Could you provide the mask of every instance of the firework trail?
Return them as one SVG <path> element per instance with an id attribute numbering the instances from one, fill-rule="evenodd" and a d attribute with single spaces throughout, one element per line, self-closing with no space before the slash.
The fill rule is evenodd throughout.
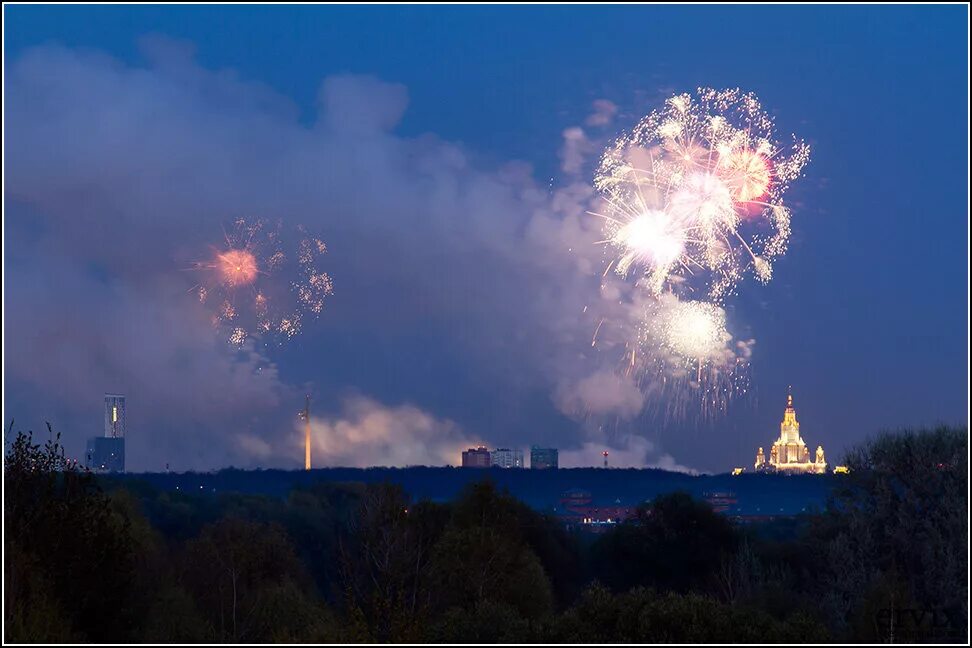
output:
<path id="1" fill-rule="evenodd" d="M 600 198 L 592 214 L 604 220 L 604 243 L 613 254 L 604 272 L 635 279 L 635 292 L 624 342 L 624 370 L 649 390 L 666 390 L 670 411 L 685 411 L 693 401 L 701 404 L 704 416 L 724 408 L 730 399 L 748 388 L 748 362 L 753 341 L 735 341 L 727 329 L 725 303 L 741 280 L 751 274 L 764 284 L 772 278 L 773 262 L 786 252 L 790 231 L 790 211 L 782 199 L 788 187 L 809 161 L 809 147 L 795 136 L 786 147 L 775 138 L 774 124 L 753 93 L 699 88 L 696 93 L 673 96 L 610 146 L 603 156 L 593 182 Z"/>
<path id="2" fill-rule="evenodd" d="M 285 236 L 281 224 L 271 225 L 261 220 L 250 221 L 240 218 L 235 221 L 231 230 L 224 233 L 223 245 L 213 247 L 209 259 L 192 264 L 191 269 L 200 276 L 200 283 L 192 288 L 200 302 L 210 307 L 213 326 L 226 333 L 228 343 L 240 347 L 250 338 L 281 342 L 291 339 L 300 333 L 305 317 L 314 317 L 322 312 L 326 298 L 333 294 L 333 285 L 329 275 L 319 269 L 318 264 L 328 250 L 323 241 L 308 234 L 302 226 L 295 229 L 296 243 L 290 243 L 291 236 Z"/>

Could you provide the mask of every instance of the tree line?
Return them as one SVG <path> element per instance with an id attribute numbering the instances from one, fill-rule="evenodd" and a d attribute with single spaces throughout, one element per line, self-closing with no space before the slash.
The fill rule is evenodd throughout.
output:
<path id="1" fill-rule="evenodd" d="M 415 501 L 396 484 L 321 483 L 293 488 L 285 498 L 227 493 L 210 496 L 163 491 L 136 481 L 103 480 L 67 461 L 57 434 L 41 445 L 28 433 L 18 433 L 6 452 L 4 467 L 4 640 L 14 642 L 439 642 L 568 643 L 619 642 L 778 642 L 967 641 L 968 564 L 967 431 L 944 428 L 881 434 L 848 454 L 849 471 L 836 485 L 824 510 L 774 524 L 742 529 L 685 493 L 667 494 L 639 507 L 633 518 L 599 535 L 567 530 L 558 520 L 533 510 L 487 480 L 472 483 L 452 502 Z"/>

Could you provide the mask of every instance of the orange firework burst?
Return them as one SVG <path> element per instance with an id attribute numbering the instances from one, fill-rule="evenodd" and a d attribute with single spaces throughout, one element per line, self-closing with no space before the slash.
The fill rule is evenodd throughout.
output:
<path id="1" fill-rule="evenodd" d="M 217 254 L 216 269 L 223 283 L 227 286 L 235 288 L 251 284 L 256 280 L 258 272 L 258 265 L 256 257 L 251 251 L 243 249 L 233 249 Z"/>
<path id="2" fill-rule="evenodd" d="M 225 234 L 225 247 L 213 250 L 211 260 L 193 264 L 192 269 L 202 273 L 203 282 L 193 288 L 200 302 L 212 307 L 212 322 L 217 329 L 228 331 L 228 339 L 234 346 L 241 346 L 250 338 L 287 340 L 300 333 L 305 313 L 315 317 L 322 312 L 325 298 L 334 293 L 330 276 L 318 268 L 318 262 L 327 251 L 324 242 L 307 234 L 302 226 L 296 229 L 297 238 L 288 245 L 282 236 L 281 225 L 269 226 L 263 221 L 250 222 L 238 218 L 232 231 Z"/>

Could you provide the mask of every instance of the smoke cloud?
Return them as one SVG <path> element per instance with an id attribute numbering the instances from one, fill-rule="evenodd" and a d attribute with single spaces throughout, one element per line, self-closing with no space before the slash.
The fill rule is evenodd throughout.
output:
<path id="1" fill-rule="evenodd" d="M 577 175 L 596 148 L 581 129 L 567 131 L 562 159 L 572 178 L 554 190 L 536 182 L 525 162 L 486 164 L 474 152 L 430 134 L 406 138 L 395 133 L 409 102 L 406 87 L 367 76 L 339 75 L 322 80 L 318 114 L 306 124 L 292 100 L 231 70 L 209 70 L 196 63 L 191 45 L 153 36 L 141 42 L 142 63 L 129 65 L 100 53 L 53 46 L 35 47 L 7 64 L 7 339 L 7 407 L 36 430 L 46 418 L 62 430 L 70 452 L 80 452 L 86 437 L 100 433 L 101 393 L 115 390 L 129 396 L 128 466 L 132 469 L 202 469 L 229 465 L 293 465 L 303 454 L 294 444 L 294 415 L 306 391 L 370 394 L 348 400 L 323 400 L 322 409 L 342 413 L 315 418 L 315 447 L 323 462 L 451 463 L 474 438 L 497 446 L 521 444 L 524 437 L 566 449 L 585 442 L 585 411 L 635 417 L 642 405 L 636 388 L 605 373 L 605 358 L 590 351 L 594 306 L 611 303 L 599 290 L 603 257 L 597 224 L 585 213 L 592 198 L 589 184 Z M 284 349 L 253 344 L 237 352 L 212 331 L 207 315 L 190 293 L 194 279 L 185 269 L 221 237 L 224 226 L 242 215 L 304 225 L 322 236 L 330 251 L 323 268 L 334 278 L 335 292 L 319 321 L 305 323 L 303 336 Z M 604 126 L 616 109 L 601 101 L 587 124 Z"/>
<path id="2" fill-rule="evenodd" d="M 560 466 L 565 467 L 581 467 L 600 466 L 603 458 L 602 451 L 607 450 L 609 466 L 616 468 L 655 468 L 698 475 L 698 470 L 680 464 L 670 455 L 662 452 L 650 441 L 644 438 L 632 435 L 628 435 L 609 443 L 585 442 L 579 449 L 560 452 Z"/>
<path id="3" fill-rule="evenodd" d="M 462 432 L 458 424 L 450 420 L 437 418 L 413 405 L 388 406 L 368 397 L 357 395 L 344 399 L 341 415 L 333 417 L 311 417 L 312 452 L 315 465 L 354 467 L 428 465 L 460 465 L 461 451 L 478 444 Z M 301 449 L 303 436 L 301 429 Z"/>

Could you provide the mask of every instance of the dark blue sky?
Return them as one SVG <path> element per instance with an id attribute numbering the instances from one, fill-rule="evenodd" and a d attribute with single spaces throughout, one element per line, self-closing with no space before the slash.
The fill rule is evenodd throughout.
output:
<path id="1" fill-rule="evenodd" d="M 699 425 L 629 424 L 677 463 L 710 471 L 749 463 L 755 447 L 775 438 L 787 384 L 793 384 L 805 440 L 834 454 L 881 428 L 968 421 L 968 160 L 967 7 L 958 6 L 451 7 L 75 7 L 5 6 L 5 52 L 8 69 L 39 44 L 102 52 L 131 68 L 145 65 L 139 37 L 156 33 L 193 44 L 198 66 L 208 70 L 234 69 L 242 80 L 262 82 L 294 103 L 304 126 L 315 122 L 321 79 L 338 74 L 364 74 L 406 86 L 410 103 L 394 134 L 407 138 L 427 133 L 460 145 L 475 165 L 493 169 L 516 159 L 530 164 L 539 187 L 558 185 L 561 131 L 583 121 L 595 99 L 608 98 L 620 108 L 611 132 L 630 126 L 668 94 L 704 85 L 755 90 L 783 133 L 796 132 L 814 148 L 807 174 L 788 194 L 794 210 L 792 243 L 769 285 L 747 284 L 729 314 L 757 340 L 752 368 L 753 398 L 736 404 L 722 420 Z M 432 416 L 451 419 L 477 437 L 503 444 L 539 442 L 578 447 L 585 440 L 577 424 L 557 412 L 545 383 L 525 378 L 520 386 L 516 362 L 464 341 L 448 318 L 425 327 L 393 326 L 397 313 L 387 313 L 388 330 L 363 328 L 355 341 L 347 336 L 367 301 L 341 304 L 342 289 L 366 290 L 349 276 L 335 275 L 337 294 L 324 328 L 274 357 L 286 384 L 315 384 L 323 407 L 339 408 L 339 392 L 349 389 L 388 404 L 412 403 Z M 4 362 L 8 377 L 7 407 L 20 406 L 27 416 L 63 410 L 67 429 L 82 427 L 75 407 L 35 406 L 43 398 Z M 20 124 L 8 117 L 8 133 Z M 19 163 L 8 149 L 7 165 Z"/>

